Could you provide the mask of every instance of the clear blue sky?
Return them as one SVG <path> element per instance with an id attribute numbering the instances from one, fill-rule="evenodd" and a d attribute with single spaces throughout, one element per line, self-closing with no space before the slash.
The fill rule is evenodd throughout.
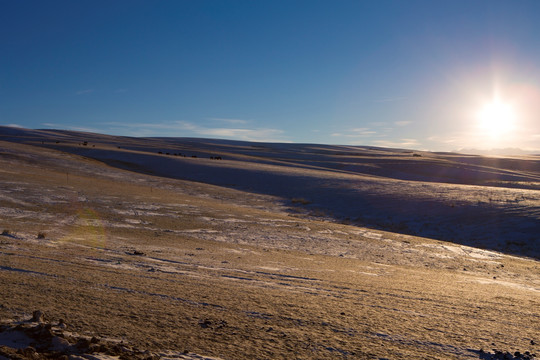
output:
<path id="1" fill-rule="evenodd" d="M 76 129 L 131 136 L 191 136 L 266 141 L 281 141 L 390 146 L 436 150 L 514 146 L 540 150 L 540 1 L 384 1 L 263 1 L 135 1 L 56 1 L 0 0 L 0 124 L 35 128 Z M 495 97 L 513 108 L 512 126 L 495 132 L 479 125 L 478 112 Z"/>

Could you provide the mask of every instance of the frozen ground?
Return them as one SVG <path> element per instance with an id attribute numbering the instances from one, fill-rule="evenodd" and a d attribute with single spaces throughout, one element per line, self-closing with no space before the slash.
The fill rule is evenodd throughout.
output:
<path id="1" fill-rule="evenodd" d="M 33 131 L 4 128 L 0 139 L 36 144 L 98 160 L 113 166 L 137 172 L 171 178 L 195 181 L 275 197 L 280 203 L 319 218 L 343 222 L 371 228 L 448 241 L 460 244 L 536 258 L 540 256 L 540 157 L 497 158 L 362 147 L 317 145 L 251 143 L 219 140 L 160 138 L 155 139 L 123 138 L 94 134 L 54 131 Z M 210 160 L 218 156 L 223 160 Z"/>
<path id="2" fill-rule="evenodd" d="M 363 359 L 464 359 L 531 358 L 540 352 L 540 267 L 537 259 L 514 256 L 520 254 L 532 257 L 538 249 L 537 233 L 520 225 L 538 226 L 538 201 L 535 162 L 524 158 L 519 170 L 491 169 L 488 173 L 519 172 L 520 180 L 497 180 L 491 175 L 482 180 L 498 186 L 470 185 L 398 178 L 381 174 L 391 168 L 380 165 L 378 174 L 339 169 L 337 162 L 312 159 L 314 146 L 229 143 L 214 144 L 202 140 L 126 139 L 84 134 L 19 131 L 15 142 L 0 142 L 0 231 L 7 230 L 0 238 L 0 317 L 5 324 L 0 332 L 0 351 L 23 354 L 31 346 L 45 353 L 55 344 L 27 336 L 35 330 L 14 330 L 17 323 L 31 328 L 38 325 L 28 322 L 34 310 L 42 310 L 54 326 L 64 318 L 63 343 L 73 356 L 102 359 L 119 358 L 117 344 L 122 342 L 134 355 L 151 354 L 161 358 L 282 359 L 358 358 Z M 472 238 L 454 238 L 450 243 L 412 235 L 412 230 L 399 223 L 390 226 L 400 214 L 408 214 L 413 225 L 421 213 L 432 221 L 434 233 L 455 227 L 458 235 L 472 229 L 488 231 L 495 224 L 502 230 L 482 248 L 475 247 Z M 395 156 L 397 162 L 426 161 L 435 154 L 412 155 L 383 149 L 364 149 L 372 165 L 376 159 Z M 485 205 L 493 213 L 460 213 L 489 195 Z M 99 345 L 83 354 L 75 346 L 81 339 L 94 337 Z M 354 203 L 369 201 L 374 204 L 361 220 L 346 211 L 366 208 Z M 348 157 L 335 151 L 361 152 L 359 148 L 321 147 L 332 157 Z M 524 244 L 509 236 L 512 231 L 529 235 L 532 241 Z M 509 213 L 510 224 L 491 217 Z M 434 211 L 455 216 L 438 220 Z M 524 195 L 516 202 L 506 201 L 517 194 Z M 165 153 L 186 153 L 186 158 Z M 392 218 L 385 223 L 385 208 Z"/>

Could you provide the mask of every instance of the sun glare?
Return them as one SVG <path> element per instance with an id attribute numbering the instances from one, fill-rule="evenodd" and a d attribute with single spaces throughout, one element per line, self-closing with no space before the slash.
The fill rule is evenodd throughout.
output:
<path id="1" fill-rule="evenodd" d="M 482 132 L 492 138 L 500 138 L 506 135 L 514 128 L 516 119 L 515 111 L 511 105 L 498 99 L 496 99 L 484 105 L 478 113 L 479 126 Z"/>

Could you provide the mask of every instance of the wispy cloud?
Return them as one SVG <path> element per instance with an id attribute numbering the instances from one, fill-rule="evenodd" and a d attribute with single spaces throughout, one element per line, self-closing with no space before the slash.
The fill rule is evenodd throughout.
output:
<path id="1" fill-rule="evenodd" d="M 3 126 L 15 128 L 24 128 L 23 126 L 16 124 L 7 124 L 3 125 Z"/>
<path id="2" fill-rule="evenodd" d="M 226 118 L 209 118 L 209 120 L 227 123 L 230 124 L 246 124 L 250 122 L 247 120 L 242 119 Z"/>
<path id="3" fill-rule="evenodd" d="M 172 121 L 174 122 L 150 123 L 135 123 L 111 122 L 103 124 L 115 129 L 115 133 L 127 134 L 131 136 L 189 136 L 212 137 L 224 138 L 238 140 L 268 142 L 287 142 L 283 130 L 268 128 L 246 128 L 208 127 L 199 125 L 184 121 Z"/>
<path id="4" fill-rule="evenodd" d="M 89 132 L 99 133 L 103 130 L 98 128 L 93 128 L 77 126 L 73 126 L 61 124 L 53 123 L 42 123 L 41 125 L 48 128 L 55 129 L 70 130 L 74 131 Z"/>
<path id="5" fill-rule="evenodd" d="M 399 148 L 417 148 L 422 145 L 415 139 L 410 139 L 404 138 L 406 139 L 400 139 L 395 141 L 387 140 L 376 140 L 372 142 L 378 146 L 384 147 Z"/>
<path id="6" fill-rule="evenodd" d="M 351 129 L 352 134 L 355 135 L 362 135 L 360 136 L 371 135 L 376 134 L 378 132 L 368 129 L 370 128 L 354 128 L 356 129 Z"/>
<path id="7" fill-rule="evenodd" d="M 347 132 L 340 132 L 332 133 L 331 136 L 336 137 L 354 138 L 365 137 L 373 136 L 377 134 L 377 132 L 372 130 L 369 128 L 355 128 L 353 129 L 349 129 L 345 131 Z"/>
<path id="8" fill-rule="evenodd" d="M 87 94 L 94 92 L 94 90 L 92 89 L 85 89 L 77 91 L 76 90 L 76 95 L 80 95 Z"/>
<path id="9" fill-rule="evenodd" d="M 196 130 L 197 133 L 204 136 L 214 136 L 219 137 L 232 138 L 240 140 L 253 141 L 264 141 L 268 142 L 277 141 L 284 141 L 280 138 L 283 133 L 283 131 L 276 129 L 269 129 L 265 128 L 259 129 L 243 129 L 235 128 L 237 129 L 227 128 L 208 128 L 206 129 L 200 129 Z"/>
<path id="10" fill-rule="evenodd" d="M 192 132 L 196 127 L 186 122 L 180 121 L 154 123 L 144 122 L 146 123 L 124 122 L 104 122 L 97 125 L 102 126 L 102 132 L 123 136 L 144 137 L 180 136 L 193 136 Z M 184 135 L 186 133 L 189 135 Z"/>
<path id="11" fill-rule="evenodd" d="M 105 122 L 100 124 L 103 125 L 121 128 L 132 129 L 140 129 L 161 130 L 179 130 L 190 129 L 192 126 L 185 122 L 181 121 L 172 121 L 174 122 L 151 123 L 144 123 L 122 122 Z"/>

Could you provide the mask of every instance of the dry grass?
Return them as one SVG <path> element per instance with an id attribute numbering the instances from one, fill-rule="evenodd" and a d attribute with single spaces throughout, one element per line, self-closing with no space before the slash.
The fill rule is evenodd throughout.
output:
<path id="1" fill-rule="evenodd" d="M 41 165 L 38 177 L 33 164 L 18 162 L 17 172 L 0 172 L 0 182 L 5 195 L 0 201 L 4 213 L 0 225 L 16 230 L 17 238 L 7 238 L 0 246 L 0 265 L 2 280 L 0 317 L 11 319 L 28 316 L 38 308 L 54 319 L 64 318 L 70 331 L 122 339 L 143 348 L 183 350 L 230 359 L 417 358 L 444 359 L 479 358 L 481 349 L 540 353 L 538 346 L 531 345 L 531 339 L 540 344 L 540 268 L 537 261 L 505 256 L 426 239 L 289 216 L 276 199 L 203 184 L 163 179 L 115 170 L 78 158 L 83 167 L 70 169 L 68 184 L 63 167 Z M 47 238 L 36 242 L 34 234 L 47 228 Z"/>

